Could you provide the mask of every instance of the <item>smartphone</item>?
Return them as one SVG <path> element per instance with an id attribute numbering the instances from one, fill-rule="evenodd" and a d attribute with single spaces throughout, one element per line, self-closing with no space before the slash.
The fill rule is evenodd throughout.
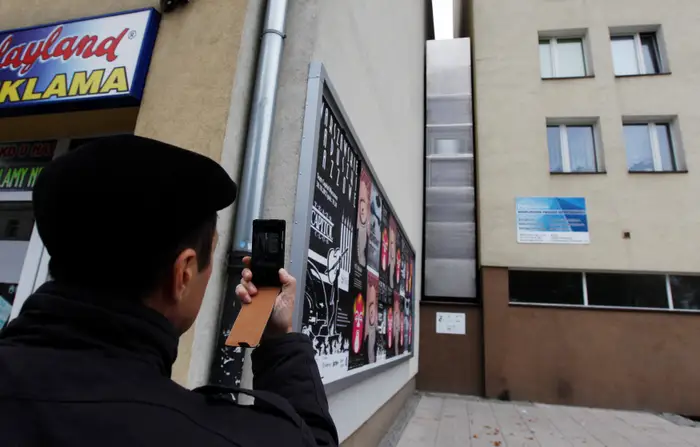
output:
<path id="1" fill-rule="evenodd" d="M 283 220 L 254 220 L 253 225 L 251 268 L 253 275 L 253 282 L 258 288 L 263 287 L 280 287 L 279 270 L 284 267 L 285 236 L 286 222 Z"/>
<path id="2" fill-rule="evenodd" d="M 279 277 L 279 270 L 284 267 L 285 231 L 287 223 L 283 220 L 255 220 L 253 223 L 252 252 L 250 268 L 253 274 L 253 282 L 259 292 L 250 304 L 244 304 L 226 340 L 226 346 L 254 347 L 258 346 L 273 309 L 281 285 Z"/>

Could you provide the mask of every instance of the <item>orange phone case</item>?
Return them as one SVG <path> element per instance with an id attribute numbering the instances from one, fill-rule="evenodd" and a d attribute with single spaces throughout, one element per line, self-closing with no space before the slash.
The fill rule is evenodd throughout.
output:
<path id="1" fill-rule="evenodd" d="M 276 298 L 279 293 L 279 288 L 259 288 L 257 294 L 251 303 L 242 305 L 242 308 L 235 321 L 228 337 L 225 343 L 228 346 L 239 347 L 257 347 L 259 344 L 275 304 Z"/>

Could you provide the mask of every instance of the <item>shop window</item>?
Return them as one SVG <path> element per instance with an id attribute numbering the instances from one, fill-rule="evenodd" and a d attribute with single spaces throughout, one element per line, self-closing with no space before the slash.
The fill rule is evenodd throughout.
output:
<path id="1" fill-rule="evenodd" d="M 9 318 L 14 298 L 34 224 L 34 218 L 31 203 L 27 202 L 0 202 L 0 328 L 2 328 Z"/>
<path id="2" fill-rule="evenodd" d="M 584 300 L 582 274 L 574 272 L 529 271 L 509 270 L 509 287 L 510 301 L 517 303 L 557 304 L 570 305 L 584 305 Z"/>
<path id="3" fill-rule="evenodd" d="M 588 305 L 595 306 L 628 307 L 637 308 L 655 308 L 668 309 L 669 305 L 666 287 L 666 276 L 649 274 L 586 273 L 586 282 Z"/>

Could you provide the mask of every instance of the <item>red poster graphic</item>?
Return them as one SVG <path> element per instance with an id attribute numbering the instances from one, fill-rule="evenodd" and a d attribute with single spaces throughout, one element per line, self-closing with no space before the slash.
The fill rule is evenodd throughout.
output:
<path id="1" fill-rule="evenodd" d="M 355 354 L 359 353 L 362 348 L 363 339 L 364 319 L 365 310 L 364 309 L 364 299 L 362 294 L 358 294 L 355 300 L 354 307 L 354 315 L 352 333 L 352 349 Z"/>
<path id="2" fill-rule="evenodd" d="M 393 344 L 394 354 L 397 355 L 400 353 L 400 348 L 402 333 L 402 326 L 403 317 L 401 309 L 401 300 L 400 296 L 398 292 L 394 292 L 393 319 Z"/>
<path id="3" fill-rule="evenodd" d="M 382 232 L 381 247 L 381 268 L 382 272 L 386 271 L 388 264 L 389 238 L 388 231 L 385 227 Z"/>
<path id="4" fill-rule="evenodd" d="M 388 330 L 387 328 L 388 334 L 387 332 L 388 344 L 388 348 L 391 349 L 393 345 L 393 309 L 389 307 L 388 313 L 387 324 Z"/>
<path id="5" fill-rule="evenodd" d="M 376 362 L 376 348 L 378 313 L 378 304 L 379 278 L 375 275 L 368 271 L 367 274 L 367 293 L 365 313 L 364 334 L 365 344 L 367 363 L 372 363 Z"/>

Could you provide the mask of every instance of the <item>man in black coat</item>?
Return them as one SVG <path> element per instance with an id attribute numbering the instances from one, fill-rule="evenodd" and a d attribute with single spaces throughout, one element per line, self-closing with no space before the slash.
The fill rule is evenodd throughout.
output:
<path id="1" fill-rule="evenodd" d="M 52 162 L 37 179 L 33 198 L 37 229 L 51 257 L 49 268 L 53 279 L 27 299 L 19 316 L 0 333 L 0 446 L 336 446 L 338 440 L 310 342 L 306 336 L 290 332 L 296 280 L 283 270 L 279 271 L 283 286 L 261 344 L 252 354 L 255 405 L 241 406 L 232 397 L 233 390 L 211 388 L 189 391 L 169 379 L 176 356 L 179 336 L 193 325 L 200 308 L 212 269 L 212 255 L 217 242 L 216 212 L 230 205 L 236 197 L 236 185 L 218 164 L 203 156 L 152 140 L 131 136 L 97 140 Z M 236 292 L 244 303 L 250 303 L 257 293 L 250 270 L 246 269 Z"/>

